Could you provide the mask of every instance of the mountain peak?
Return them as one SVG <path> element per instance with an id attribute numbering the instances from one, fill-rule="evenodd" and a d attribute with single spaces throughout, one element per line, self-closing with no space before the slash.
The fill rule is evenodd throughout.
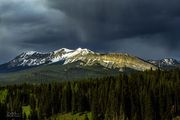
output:
<path id="1" fill-rule="evenodd" d="M 165 59 L 157 60 L 149 60 L 147 61 L 159 67 L 166 67 L 171 66 L 175 66 L 179 64 L 180 64 L 176 59 L 170 58 L 163 58 Z"/>
<path id="2" fill-rule="evenodd" d="M 8 66 L 10 67 L 14 67 L 29 66 L 35 66 L 39 65 L 44 64 L 49 60 L 47 59 L 49 55 L 49 53 L 43 53 L 35 51 L 26 51 L 28 52 L 24 52 L 18 56 L 14 58 L 14 59 L 10 61 Z"/>
<path id="3" fill-rule="evenodd" d="M 66 59 L 67 60 L 78 55 L 86 55 L 90 53 L 95 53 L 92 51 L 87 49 L 77 48 L 76 50 L 72 50 L 65 48 L 61 48 L 63 49 L 60 49 L 56 51 L 53 52 L 52 57 L 52 61 L 51 59 L 52 63 L 58 62 L 64 60 L 66 61 L 65 63 L 67 63 Z"/>
<path id="4" fill-rule="evenodd" d="M 19 55 L 23 56 L 21 55 L 27 56 L 31 56 L 35 54 L 47 54 L 49 53 L 45 53 L 36 51 L 26 51 L 28 52 L 23 52 L 23 53 Z"/>
<path id="5" fill-rule="evenodd" d="M 32 55 L 38 52 L 36 51 L 28 51 L 26 52 L 23 53 L 27 55 Z"/>
<path id="6" fill-rule="evenodd" d="M 59 49 L 55 51 L 54 50 L 54 54 L 56 54 L 60 52 L 68 53 L 69 52 L 73 51 L 73 50 L 65 48 L 60 48 L 62 49 Z"/>
<path id="7" fill-rule="evenodd" d="M 83 54 L 94 53 L 94 52 L 88 49 L 84 48 L 77 48 L 75 51 L 75 52 L 80 53 L 83 55 Z"/>
<path id="8" fill-rule="evenodd" d="M 178 63 L 179 62 L 175 59 L 171 58 L 166 58 L 161 60 L 163 64 L 172 65 L 174 65 Z"/>

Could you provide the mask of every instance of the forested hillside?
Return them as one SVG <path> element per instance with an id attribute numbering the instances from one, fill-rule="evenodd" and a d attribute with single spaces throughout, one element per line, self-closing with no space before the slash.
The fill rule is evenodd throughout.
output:
<path id="1" fill-rule="evenodd" d="M 164 120 L 170 120 L 180 115 L 180 70 L 176 69 L 177 70 L 165 71 L 150 71 L 140 72 L 129 74 L 121 74 L 117 76 L 110 76 L 101 78 L 91 79 L 85 79 L 77 81 L 67 81 L 60 83 L 45 84 L 37 85 L 27 84 L 2 87 L 0 87 L 0 112 L 1 120 L 14 117 L 26 119 L 27 118 L 34 120 L 39 119 L 53 119 L 53 116 L 58 115 L 60 116 L 64 114 L 76 115 L 77 114 L 86 114 L 84 118 L 86 120 L 90 119 L 97 120 Z M 87 117 L 90 113 L 92 117 Z"/>

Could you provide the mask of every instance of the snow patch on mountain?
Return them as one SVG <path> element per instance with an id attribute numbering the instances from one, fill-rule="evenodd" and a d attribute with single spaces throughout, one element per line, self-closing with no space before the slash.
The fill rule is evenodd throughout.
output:
<path id="1" fill-rule="evenodd" d="M 31 67 L 29 66 L 37 66 L 43 64 L 45 64 L 49 59 L 49 55 L 48 53 L 44 53 L 33 51 L 27 51 L 29 52 L 25 52 L 21 54 L 11 61 L 9 62 L 9 66 L 14 67 L 27 66 Z"/>
<path id="2" fill-rule="evenodd" d="M 63 52 L 68 53 L 73 51 L 73 50 L 65 48 L 64 48 L 54 51 L 54 54 L 56 54 L 63 51 Z"/>
<path id="3" fill-rule="evenodd" d="M 24 55 L 32 55 L 38 52 L 34 51 L 29 51 L 24 53 L 26 54 Z"/>
<path id="4" fill-rule="evenodd" d="M 55 58 L 54 56 L 51 60 L 51 64 L 52 63 L 58 62 L 63 60 L 64 62 L 65 60 L 64 64 L 67 64 L 71 61 L 72 63 L 72 60 L 69 60 L 71 58 L 77 55 L 86 55 L 90 53 L 95 53 L 93 51 L 86 49 L 79 48 L 75 50 L 73 50 L 62 48 L 64 49 L 57 50 L 54 52 L 55 56 Z M 59 55 L 55 55 L 57 54 L 59 53 Z"/>
<path id="5" fill-rule="evenodd" d="M 180 64 L 180 61 L 179 63 L 176 59 L 170 58 L 164 58 L 166 59 L 156 60 L 148 60 L 148 62 L 149 62 L 160 67 L 165 66 L 177 66 L 175 65 Z"/>
<path id="6" fill-rule="evenodd" d="M 162 60 L 162 63 L 168 65 L 175 65 L 177 62 L 175 59 L 169 58 L 170 59 L 166 58 Z"/>

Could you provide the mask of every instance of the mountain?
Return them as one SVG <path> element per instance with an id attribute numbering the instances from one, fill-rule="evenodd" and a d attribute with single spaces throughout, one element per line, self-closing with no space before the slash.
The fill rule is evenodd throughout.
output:
<path id="1" fill-rule="evenodd" d="M 173 68 L 180 67 L 180 61 L 177 60 L 172 58 L 164 58 L 166 59 L 156 60 L 149 60 L 147 61 L 161 68 L 168 69 Z"/>
<path id="2" fill-rule="evenodd" d="M 151 70 L 156 70 L 157 68 L 156 66 L 146 61 L 135 56 L 130 55 L 126 53 L 100 53 L 96 52 L 86 49 L 79 48 L 75 50 L 71 50 L 66 48 L 64 48 L 51 52 L 45 53 L 33 51 L 25 52 L 19 55 L 12 60 L 4 64 L 0 65 L 0 84 L 4 85 L 7 84 L 11 84 L 34 83 L 43 83 L 55 81 L 68 80 L 84 79 L 88 78 L 101 77 L 109 75 L 116 75 L 121 72 L 125 73 L 129 73 L 135 71 L 143 71 L 153 69 Z"/>
<path id="3" fill-rule="evenodd" d="M 118 69 L 123 72 L 124 68 L 128 68 L 140 71 L 151 69 L 155 70 L 157 67 L 137 57 L 128 54 L 118 53 L 111 53 L 103 54 L 91 51 L 92 50 L 79 48 L 75 50 L 71 50 L 66 48 L 64 48 L 48 53 L 44 53 L 33 51 L 25 52 L 19 55 L 9 62 L 2 65 L 0 65 L 0 72 L 9 72 L 26 69 L 43 65 L 47 65 L 57 63 L 64 65 L 76 62 L 81 61 L 83 66 L 93 66 L 97 64 L 98 64 L 106 68 L 113 69 Z"/>
<path id="4" fill-rule="evenodd" d="M 36 66 L 38 66 L 44 64 L 49 63 L 50 59 L 50 53 L 42 53 L 34 51 L 28 51 L 30 52 L 25 52 L 19 55 L 12 60 L 7 63 L 6 63 L 2 65 L 0 65 L 0 72 L 10 72 L 14 71 L 21 70 L 29 68 Z"/>

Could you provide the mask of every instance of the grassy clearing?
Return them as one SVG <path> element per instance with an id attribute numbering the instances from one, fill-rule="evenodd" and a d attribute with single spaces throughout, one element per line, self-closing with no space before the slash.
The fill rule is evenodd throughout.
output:
<path id="1" fill-rule="evenodd" d="M 29 104 L 28 106 L 22 106 L 23 115 L 25 112 L 26 117 L 30 116 L 31 112 L 31 108 Z"/>
<path id="2" fill-rule="evenodd" d="M 0 90 L 0 103 L 4 103 L 6 101 L 7 93 L 8 95 L 8 90 L 6 89 L 4 90 Z"/>
<path id="3" fill-rule="evenodd" d="M 80 114 L 80 113 L 75 114 L 69 113 L 63 114 L 53 115 L 51 118 L 51 120 L 85 120 L 85 118 L 86 114 L 87 114 L 88 119 L 91 120 L 92 120 L 92 116 L 91 112 L 88 112 L 88 113 L 84 113 Z"/>

